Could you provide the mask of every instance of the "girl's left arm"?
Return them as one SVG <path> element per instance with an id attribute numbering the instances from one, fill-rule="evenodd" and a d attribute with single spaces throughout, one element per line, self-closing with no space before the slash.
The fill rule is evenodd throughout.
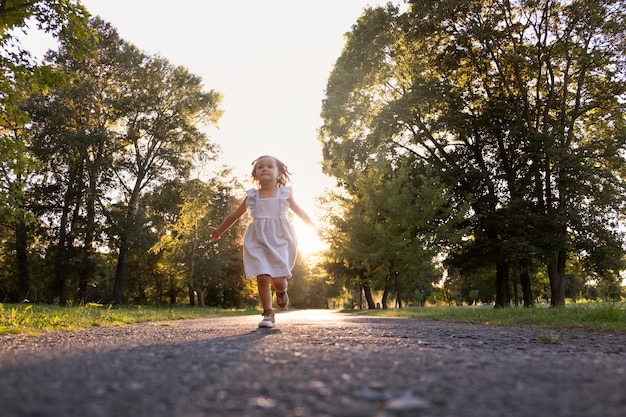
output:
<path id="1" fill-rule="evenodd" d="M 317 226 L 312 220 L 306 212 L 297 204 L 292 195 L 288 198 L 291 210 L 307 224 L 311 227 L 316 230 L 318 236 L 322 237 L 323 233 L 321 229 L 317 227 Z"/>

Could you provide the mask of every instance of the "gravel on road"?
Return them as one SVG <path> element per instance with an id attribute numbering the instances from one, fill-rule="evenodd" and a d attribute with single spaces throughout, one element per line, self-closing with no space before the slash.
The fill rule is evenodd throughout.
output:
<path id="1" fill-rule="evenodd" d="M 343 314 L 322 309 L 278 313 L 276 329 L 256 329 L 260 316 L 213 318 L 138 324 L 114 328 L 92 328 L 74 332 L 56 332 L 37 335 L 0 336 L 0 415 L 4 417 L 131 417 L 270 416 L 277 417 L 316 416 L 362 417 L 475 416 L 526 417 L 530 416 L 605 417 L 626 417 L 626 334 L 575 330 L 558 331 L 527 327 L 504 327 L 425 320 L 382 318 Z"/>

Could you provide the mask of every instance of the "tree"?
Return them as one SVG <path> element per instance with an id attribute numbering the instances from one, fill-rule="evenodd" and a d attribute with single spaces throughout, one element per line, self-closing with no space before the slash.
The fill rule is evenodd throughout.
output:
<path id="1" fill-rule="evenodd" d="M 94 276 L 93 260 L 95 248 L 102 245 L 102 222 L 98 222 L 104 215 L 103 203 L 110 190 L 110 164 L 111 150 L 115 147 L 107 126 L 113 120 L 102 99 L 107 89 L 102 86 L 111 81 L 112 68 L 101 66 L 100 71 L 101 78 L 98 82 L 93 72 L 81 71 L 82 80 L 52 89 L 49 94 L 33 96 L 27 109 L 32 119 L 31 132 L 33 139 L 30 148 L 36 158 L 41 161 L 33 179 L 33 197 L 38 202 L 38 217 L 46 220 L 56 241 L 50 243 L 55 255 L 52 290 L 51 297 L 65 303 L 70 296 L 83 303 L 87 298 L 87 286 Z M 68 290 L 68 276 L 77 276 L 78 283 Z M 70 66 L 65 66 L 60 57 L 56 62 L 59 67 L 69 71 L 76 70 Z"/>
<path id="2" fill-rule="evenodd" d="M 231 170 L 225 170 L 213 178 L 212 185 L 214 191 L 210 197 L 209 209 L 201 224 L 201 230 L 206 239 L 207 244 L 199 256 L 203 263 L 203 272 L 199 283 L 206 291 L 210 304 L 233 308 L 245 305 L 256 305 L 256 283 L 246 279 L 242 259 L 242 252 L 243 238 L 246 226 L 246 222 L 238 221 L 216 242 L 211 241 L 209 226 L 218 224 L 241 203 L 245 195 L 241 184 L 232 178 L 228 179 L 231 175 Z M 224 180 L 217 181 L 218 177 Z"/>
<path id="3" fill-rule="evenodd" d="M 28 115 L 20 108 L 20 104 L 31 92 L 39 92 L 63 82 L 62 77 L 53 76 L 49 68 L 36 63 L 28 51 L 22 48 L 18 31 L 26 32 L 29 23 L 34 23 L 38 29 L 48 33 L 67 45 L 73 45 L 72 51 L 76 54 L 89 52 L 83 43 L 92 35 L 87 26 L 87 11 L 76 1 L 37 1 L 13 0 L 0 2 L 0 191 L 0 227 L 12 230 L 15 237 L 16 269 L 19 285 L 19 300 L 25 299 L 30 294 L 30 281 L 27 254 L 27 244 L 31 227 L 34 222 L 33 214 L 26 205 L 26 183 L 30 174 L 37 164 L 28 150 L 30 137 L 25 127 L 29 120 Z"/>
<path id="4" fill-rule="evenodd" d="M 26 80 L 30 80 L 29 84 L 37 90 L 45 90 L 48 81 L 54 80 L 46 77 L 46 68 L 36 64 L 29 51 L 25 50 L 21 45 L 19 32 L 27 33 L 29 25 L 34 24 L 36 28 L 51 35 L 67 45 L 71 45 L 73 53 L 84 53 L 88 51 L 84 44 L 91 37 L 92 33 L 87 27 L 88 12 L 77 0 L 5 0 L 0 3 L 0 106 L 1 112 L 0 125 L 4 125 L 5 118 L 15 112 L 20 113 L 17 104 L 23 91 L 19 87 Z"/>
<path id="5" fill-rule="evenodd" d="M 118 115 L 112 106 L 118 94 L 120 82 L 118 74 L 123 63 L 119 52 L 124 46 L 124 42 L 109 24 L 97 18 L 90 21 L 90 28 L 99 34 L 90 40 L 90 54 L 77 56 L 71 52 L 71 48 L 61 45 L 58 51 L 48 51 L 45 62 L 58 73 L 62 73 L 68 82 L 52 88 L 45 94 L 32 95 L 25 109 L 33 120 L 31 130 L 35 138 L 30 148 L 41 163 L 38 172 L 39 216 L 46 219 L 49 226 L 55 229 L 52 235 L 57 241 L 51 244 L 54 253 L 53 280 L 50 299 L 56 299 L 63 303 L 72 295 L 76 301 L 86 302 L 88 284 L 95 277 L 94 260 L 95 248 L 105 243 L 97 237 L 103 237 L 103 218 L 106 214 L 107 196 L 111 194 L 112 158 L 116 149 L 122 146 L 120 139 L 110 127 L 116 124 Z M 76 277 L 77 283 L 69 288 L 68 277 Z"/>
<path id="6" fill-rule="evenodd" d="M 367 293 L 371 289 L 383 290 L 382 306 L 387 309 L 387 299 L 390 294 L 396 294 L 396 305 L 402 306 L 402 298 L 408 299 L 416 289 L 432 285 L 433 258 L 442 240 L 452 241 L 452 226 L 457 220 L 448 206 L 449 198 L 445 191 L 433 177 L 427 174 L 420 162 L 406 156 L 401 157 L 391 151 L 385 154 L 379 153 L 377 158 L 363 163 L 363 170 L 344 177 L 351 194 L 342 198 L 344 211 L 332 219 L 335 226 L 333 237 L 339 243 L 331 245 L 329 253 L 339 261 L 359 271 L 370 309 L 373 303 Z"/>
<path id="7" fill-rule="evenodd" d="M 159 255 L 159 264 L 176 288 L 186 288 L 190 305 L 206 306 L 240 307 L 248 302 L 248 294 L 241 256 L 244 225 L 238 222 L 218 242 L 212 242 L 210 226 L 219 222 L 240 203 L 241 199 L 234 196 L 234 189 L 241 189 L 240 184 L 230 178 L 230 171 L 224 170 L 207 181 L 195 179 L 185 183 L 179 188 L 177 210 L 169 210 L 170 214 L 158 228 L 160 238 L 150 250 Z M 152 207 L 165 206 L 174 198 L 167 199 L 167 195 L 153 200 Z"/>
<path id="8" fill-rule="evenodd" d="M 22 125 L 21 121 L 10 121 L 5 118 L 5 125 L 0 131 L 0 151 L 6 158 L 0 162 L 0 182 L 1 186 L 0 203 L 0 227 L 11 232 L 13 239 L 9 241 L 13 247 L 12 251 L 15 255 L 15 273 L 17 281 L 17 296 L 20 301 L 27 299 L 30 295 L 30 273 L 28 265 L 28 244 L 29 238 L 28 234 L 29 226 L 35 222 L 33 212 L 29 209 L 26 194 L 26 180 L 34 164 L 29 158 L 29 154 L 24 149 L 23 144 L 28 134 Z"/>
<path id="9" fill-rule="evenodd" d="M 147 56 L 120 38 L 111 26 L 97 18 L 89 23 L 98 36 L 90 39 L 92 53 L 79 56 L 71 52 L 71 47 L 62 44 L 57 52 L 48 52 L 46 64 L 64 80 L 44 94 L 31 94 L 22 107 L 33 120 L 25 130 L 23 120 L 12 131 L 15 138 L 11 143 L 21 144 L 26 152 L 10 151 L 22 157 L 9 159 L 3 171 L 7 180 L 21 179 L 19 193 L 28 192 L 30 208 L 35 208 L 45 234 L 39 241 L 45 242 L 44 259 L 52 264 L 52 281 L 48 299 L 64 302 L 72 297 L 78 301 L 86 301 L 88 285 L 96 278 L 95 264 L 96 250 L 109 243 L 118 249 L 117 275 L 113 286 L 114 300 L 121 303 L 127 261 L 146 266 L 154 261 L 146 250 L 154 244 L 153 230 L 142 227 L 150 221 L 142 196 L 165 182 L 187 177 L 195 158 L 202 154 L 213 157 L 214 150 L 201 130 L 204 125 L 217 122 L 220 115 L 218 93 L 202 91 L 200 79 L 181 67 L 174 67 L 162 58 Z M 143 299 L 150 272 L 147 268 L 133 283 L 139 300 Z M 25 157 L 34 162 L 32 169 L 9 166 Z M 17 211 L 7 212 L 7 219 L 18 220 Z M 24 239 L 17 241 L 26 250 Z"/>
<path id="10" fill-rule="evenodd" d="M 185 68 L 172 66 L 165 59 L 146 56 L 130 45 L 125 45 L 119 57 L 124 59 L 120 76 L 119 98 L 113 105 L 118 115 L 116 132 L 123 140 L 124 146 L 119 149 L 114 156 L 113 168 L 120 186 L 124 191 L 125 213 L 121 223 L 117 225 L 117 244 L 119 253 L 113 292 L 114 302 L 124 302 L 123 289 L 127 271 L 127 258 L 132 248 L 132 235 L 138 231 L 136 221 L 141 195 L 145 190 L 168 177 L 185 176 L 195 153 L 210 149 L 206 135 L 200 129 L 202 124 L 216 123 L 222 112 L 217 108 L 222 97 L 214 91 L 203 92 L 200 78 L 188 72 Z"/>
<path id="11" fill-rule="evenodd" d="M 347 38 L 346 46 L 329 79 L 322 114 L 325 122 L 321 130 L 326 166 L 346 179 L 382 142 L 422 159 L 439 172 L 442 181 L 454 192 L 453 204 L 466 200 L 471 206 L 472 239 L 466 239 L 466 249 L 480 243 L 484 259 L 496 265 L 496 307 L 509 304 L 509 270 L 512 264 L 523 266 L 538 258 L 547 266 L 554 306 L 564 305 L 565 264 L 569 251 L 586 256 L 574 243 L 576 235 L 613 236 L 610 240 L 594 238 L 594 243 L 618 249 L 619 234 L 600 233 L 600 229 L 617 231 L 617 220 L 624 210 L 624 190 L 622 182 L 624 135 L 624 25 L 624 1 L 495 1 L 447 1 L 412 2 L 404 14 L 391 6 L 366 11 Z"/>

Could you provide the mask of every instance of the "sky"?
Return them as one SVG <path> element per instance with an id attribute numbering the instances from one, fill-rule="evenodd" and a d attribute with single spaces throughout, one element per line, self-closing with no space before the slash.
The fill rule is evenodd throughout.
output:
<path id="1" fill-rule="evenodd" d="M 344 34 L 350 31 L 365 7 L 385 5 L 390 0 L 177 0 L 80 0 L 92 15 L 98 15 L 116 28 L 121 37 L 150 55 L 159 55 L 201 77 L 206 90 L 215 90 L 223 95 L 221 107 L 224 113 L 216 128 L 208 131 L 211 140 L 222 148 L 218 166 L 229 166 L 248 189 L 252 187 L 249 177 L 252 161 L 264 154 L 273 155 L 287 164 L 293 174 L 294 199 L 320 225 L 323 212 L 315 200 L 335 182 L 321 173 L 321 145 L 317 138 L 317 130 L 323 124 L 320 115 L 327 79 L 344 45 Z M 302 225 L 294 222 L 303 234 Z"/>

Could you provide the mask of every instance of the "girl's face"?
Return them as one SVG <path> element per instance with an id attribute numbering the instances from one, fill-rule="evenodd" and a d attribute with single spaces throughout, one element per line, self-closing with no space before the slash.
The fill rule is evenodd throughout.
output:
<path id="1" fill-rule="evenodd" d="M 275 182 L 278 180 L 279 172 L 278 165 L 273 157 L 263 157 L 256 162 L 254 173 L 254 178 L 259 182 L 271 181 Z"/>

